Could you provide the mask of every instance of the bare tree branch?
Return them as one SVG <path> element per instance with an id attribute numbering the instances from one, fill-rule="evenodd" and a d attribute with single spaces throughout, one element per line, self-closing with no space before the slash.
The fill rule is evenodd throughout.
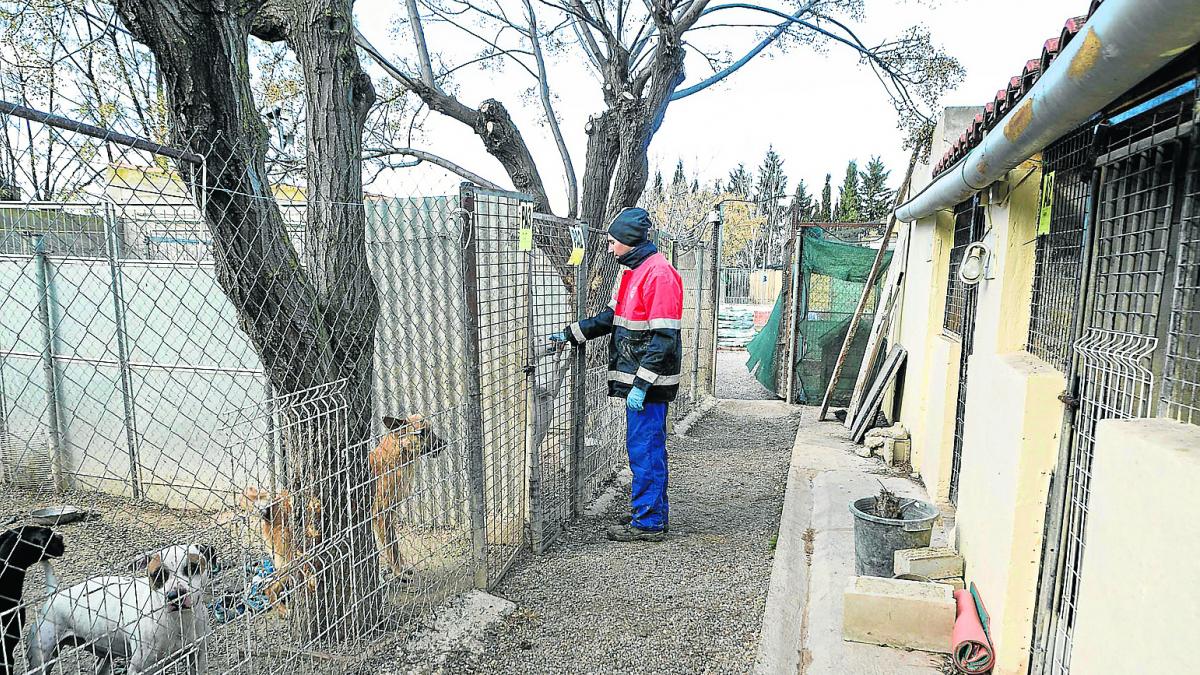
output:
<path id="1" fill-rule="evenodd" d="M 438 88 L 434 78 L 432 63 L 428 49 L 422 22 L 421 22 L 416 0 L 406 0 L 407 8 L 417 50 L 422 79 L 429 87 Z"/>
<path id="2" fill-rule="evenodd" d="M 539 37 L 539 28 L 533 6 L 530 0 L 524 0 L 529 19 L 530 29 L 529 34 L 538 69 L 538 85 L 540 96 L 546 117 L 563 163 L 567 190 L 568 209 L 567 218 L 575 218 L 578 213 L 578 183 L 571 156 L 562 133 L 551 99 L 547 71 Z"/>
<path id="3" fill-rule="evenodd" d="M 504 105 L 495 99 L 488 99 L 476 110 L 464 105 L 455 97 L 409 76 L 383 56 L 356 28 L 354 34 L 355 43 L 369 55 L 390 75 L 396 78 L 403 86 L 416 95 L 431 109 L 452 118 L 469 127 L 481 138 L 488 153 L 500 162 L 512 181 L 515 189 L 533 196 L 535 207 L 539 212 L 550 213 L 548 196 L 542 179 L 528 146 Z"/>
<path id="4" fill-rule="evenodd" d="M 371 160 L 380 159 L 392 156 L 407 156 L 439 166 L 483 187 L 495 190 L 504 190 L 501 186 L 488 180 L 452 161 L 429 152 L 412 148 L 373 148 L 367 150 L 364 156 L 364 160 Z M 415 164 L 410 164 L 406 166 L 415 166 Z"/>

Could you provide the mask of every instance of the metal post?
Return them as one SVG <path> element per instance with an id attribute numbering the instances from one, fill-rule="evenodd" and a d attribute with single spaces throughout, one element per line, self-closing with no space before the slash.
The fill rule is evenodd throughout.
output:
<path id="1" fill-rule="evenodd" d="M 569 462 L 570 490 L 570 508 L 572 517 L 578 517 L 581 512 L 584 499 L 583 491 L 582 462 L 586 440 L 587 421 L 586 414 L 586 343 L 577 346 L 574 351 L 574 361 L 572 366 L 571 411 L 571 449 Z M 587 254 L 589 229 L 580 223 L 585 254 L 576 271 L 576 320 L 586 319 L 590 266 L 590 258 Z"/>
<path id="2" fill-rule="evenodd" d="M 36 282 L 38 290 L 38 313 L 42 336 L 42 367 L 47 399 L 47 422 L 50 450 L 51 469 L 56 489 L 61 490 L 67 489 L 66 470 L 63 454 L 63 445 L 60 408 L 60 396 L 54 350 L 55 338 L 50 309 L 50 283 L 49 263 L 45 250 L 44 235 L 38 234 L 34 236 L 34 245 L 36 265 Z"/>
<path id="3" fill-rule="evenodd" d="M 479 320 L 478 266 L 478 250 L 473 211 L 475 202 L 473 186 L 464 183 L 460 190 L 461 215 L 463 219 L 464 313 L 464 352 L 466 363 L 467 405 L 466 414 L 466 448 L 472 542 L 474 562 L 474 583 L 477 588 L 487 589 L 489 581 L 487 558 L 487 526 L 485 492 L 485 477 L 480 354 L 481 342 Z"/>
<path id="4" fill-rule="evenodd" d="M 546 529 L 545 501 L 542 491 L 541 441 L 538 437 L 537 428 L 542 415 L 553 416 L 553 401 L 546 401 L 546 411 L 542 409 L 536 393 L 538 384 L 538 364 L 536 328 L 536 305 L 534 297 L 534 272 L 533 249 L 526 254 L 528 260 L 525 277 L 526 328 L 525 403 L 526 408 L 524 441 L 526 470 L 525 474 L 527 505 L 525 517 L 528 523 L 530 544 L 534 553 L 544 553 L 549 545 Z M 548 418 L 545 422 L 548 427 L 551 422 Z"/>
<path id="5" fill-rule="evenodd" d="M 800 275 L 802 270 L 803 242 L 803 231 L 794 225 L 792 234 L 793 238 L 792 248 L 793 258 L 790 295 L 791 317 L 787 363 L 787 372 L 786 395 L 788 404 L 795 404 L 795 375 L 799 333 L 798 329 L 801 319 L 799 315 L 801 308 L 799 301 L 800 285 Z"/>
<path id="6" fill-rule="evenodd" d="M 129 479 L 134 499 L 140 499 L 143 493 L 140 475 L 140 467 L 135 414 L 132 391 L 132 382 L 125 317 L 125 305 L 118 261 L 120 255 L 115 218 L 112 206 L 108 204 L 105 208 L 106 253 L 110 274 L 110 293 L 113 304 L 113 311 L 123 410 L 123 417 L 129 466 Z"/>
<path id="7" fill-rule="evenodd" d="M 714 225 L 713 239 L 717 243 L 713 255 L 713 263 L 714 303 L 711 341 L 712 347 L 710 377 L 710 387 L 716 397 L 716 387 L 718 344 L 719 313 L 721 304 L 724 299 L 724 286 L 722 276 L 724 204 L 724 203 L 718 205 L 718 220 Z"/>
<path id="8" fill-rule="evenodd" d="M 698 389 L 701 337 L 704 277 L 704 248 L 700 243 L 696 248 L 696 287 L 695 322 L 692 351 L 693 351 L 690 399 L 695 404 L 698 393 Z"/>

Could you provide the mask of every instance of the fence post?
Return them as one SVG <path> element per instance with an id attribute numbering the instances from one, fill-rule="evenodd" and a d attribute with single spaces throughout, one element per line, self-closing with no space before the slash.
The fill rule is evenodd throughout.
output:
<path id="1" fill-rule="evenodd" d="M 133 406 L 132 383 L 125 319 L 125 306 L 118 262 L 120 252 L 117 240 L 117 230 L 112 205 L 105 205 L 105 213 L 106 255 L 110 274 L 110 293 L 113 304 L 113 312 L 123 410 L 123 420 L 129 465 L 129 478 L 133 497 L 139 500 L 142 496 L 142 490 L 135 415 Z"/>
<path id="2" fill-rule="evenodd" d="M 792 258 L 789 298 L 790 309 L 789 340 L 787 356 L 787 365 L 786 402 L 790 405 L 795 403 L 795 379 L 797 351 L 799 347 L 799 328 L 801 321 L 806 318 L 799 315 L 801 308 L 799 300 L 799 295 L 803 287 L 800 279 L 800 275 L 803 269 L 803 230 L 794 225 L 792 232 L 792 240 L 791 244 Z"/>
<path id="3" fill-rule="evenodd" d="M 485 493 L 485 470 L 483 452 L 483 425 L 481 379 L 478 274 L 478 250 L 474 214 L 474 192 L 471 184 L 463 184 L 460 190 L 460 213 L 463 219 L 463 231 L 464 351 L 466 366 L 467 404 L 466 413 L 466 447 L 472 545 L 474 564 L 474 585 L 478 588 L 487 589 L 489 580 L 486 545 L 487 537 L 487 525 Z"/>
<path id="4" fill-rule="evenodd" d="M 526 408 L 524 442 L 525 446 L 527 511 L 530 544 L 534 553 L 543 554 L 548 547 L 545 512 L 545 500 L 542 491 L 542 466 L 540 448 L 541 443 L 536 434 L 541 414 L 553 416 L 553 410 L 542 410 L 537 395 L 536 313 L 537 307 L 534 298 L 534 252 L 532 248 L 525 254 L 528 259 L 526 272 L 525 301 L 527 309 L 526 322 L 526 362 L 525 366 L 526 386 L 525 404 Z M 547 427 L 553 420 L 546 420 Z M 552 406 L 552 402 L 548 401 L 547 406 Z"/>
<path id="5" fill-rule="evenodd" d="M 696 267 L 696 302 L 694 312 L 695 321 L 692 351 L 693 352 L 690 399 L 694 406 L 697 400 L 698 389 L 701 337 L 701 330 L 703 313 L 705 248 L 702 241 L 695 247 Z"/>
<path id="6" fill-rule="evenodd" d="M 714 396 L 717 396 L 716 380 L 718 368 L 717 364 L 719 343 L 719 312 L 724 299 L 724 285 L 721 271 L 723 260 L 723 215 L 724 209 L 722 204 L 718 209 L 718 220 L 713 226 L 713 238 L 715 246 L 712 256 L 713 268 L 712 272 L 714 300 L 713 307 L 711 345 L 710 388 Z"/>
<path id="7" fill-rule="evenodd" d="M 584 483 L 581 475 L 587 428 L 586 409 L 586 343 L 582 343 L 575 348 L 574 359 L 572 365 L 571 410 L 571 448 L 569 461 L 570 489 L 570 508 L 572 517 L 578 517 L 581 512 L 584 499 L 582 492 Z M 576 320 L 586 319 L 590 257 L 586 254 L 588 247 L 589 228 L 580 223 L 582 234 L 582 246 L 585 253 L 576 270 L 576 293 L 575 310 Z"/>
<path id="8" fill-rule="evenodd" d="M 64 458 L 60 408 L 60 396 L 54 350 L 55 337 L 49 303 L 51 293 L 50 266 L 45 249 L 45 235 L 37 233 L 34 237 L 34 246 L 36 266 L 36 282 L 38 290 L 38 315 L 42 336 L 42 367 L 47 399 L 47 422 L 52 476 L 57 490 L 61 491 L 68 488 Z"/>

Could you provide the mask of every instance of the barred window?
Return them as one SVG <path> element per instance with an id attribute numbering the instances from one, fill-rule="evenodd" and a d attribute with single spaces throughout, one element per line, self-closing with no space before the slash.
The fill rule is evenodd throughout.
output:
<path id="1" fill-rule="evenodd" d="M 1037 235 L 1030 324 L 1026 350 L 1065 372 L 1069 368 L 1083 268 L 1083 239 L 1091 193 L 1091 177 L 1094 164 L 1092 148 L 1096 127 L 1087 125 L 1058 140 L 1044 152 L 1042 204 L 1050 204 L 1048 230 L 1040 229 Z"/>
<path id="2" fill-rule="evenodd" d="M 950 253 L 944 320 L 943 326 L 946 331 L 960 337 L 964 335 L 964 322 L 967 306 L 967 288 L 958 280 L 958 271 L 967 247 L 982 236 L 984 219 L 983 208 L 976 197 L 956 206 L 953 244 Z"/>
<path id="3" fill-rule="evenodd" d="M 1190 162 L 1184 187 L 1180 234 L 1177 248 L 1178 254 L 1163 380 L 1163 415 L 1194 424 L 1200 424 L 1200 144 L 1191 148 Z"/>

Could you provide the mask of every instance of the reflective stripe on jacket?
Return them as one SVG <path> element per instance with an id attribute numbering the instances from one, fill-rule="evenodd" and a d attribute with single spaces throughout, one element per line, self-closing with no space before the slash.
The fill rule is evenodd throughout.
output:
<path id="1" fill-rule="evenodd" d="M 624 269 L 616 281 L 608 308 L 593 317 L 570 325 L 566 333 L 575 345 L 610 333 L 608 382 L 609 396 L 625 397 L 633 386 L 647 390 L 646 400 L 652 402 L 670 402 L 676 397 L 680 378 L 682 353 L 681 330 L 683 295 L 680 275 L 661 253 L 655 252 L 631 269 Z"/>

